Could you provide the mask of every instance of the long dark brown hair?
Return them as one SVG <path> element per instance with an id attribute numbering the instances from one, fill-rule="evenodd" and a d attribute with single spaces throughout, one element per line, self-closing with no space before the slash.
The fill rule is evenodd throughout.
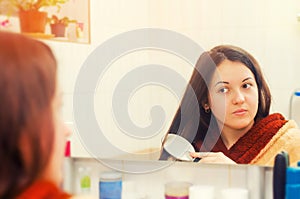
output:
<path id="1" fill-rule="evenodd" d="M 216 68 L 225 60 L 230 60 L 230 61 L 243 63 L 248 68 L 249 68 L 254 75 L 258 88 L 259 101 L 258 110 L 255 117 L 255 121 L 265 117 L 269 114 L 271 100 L 271 96 L 269 88 L 263 76 L 260 66 L 253 56 L 244 50 L 238 47 L 229 45 L 221 45 L 215 47 L 209 51 L 201 54 L 195 66 L 191 77 L 178 109 L 172 122 L 167 134 L 171 133 L 180 135 L 190 141 L 198 151 L 203 149 L 210 150 L 213 146 L 208 145 L 203 147 L 204 140 L 208 134 L 215 142 L 220 133 L 216 120 L 214 116 L 211 112 L 207 113 L 203 107 L 205 103 L 208 104 L 208 98 L 209 94 L 208 87 Z M 163 149 L 160 159 L 165 159 L 169 156 Z M 201 149 L 198 144 L 201 143 Z M 196 100 L 192 101 L 195 96 Z"/>
<path id="2" fill-rule="evenodd" d="M 48 46 L 41 42 L 16 33 L 0 32 L 0 158 L 1 162 L 0 167 L 0 198 L 4 198 L 8 199 L 13 198 L 21 192 L 41 175 L 50 157 L 53 145 L 54 137 L 54 129 L 53 125 L 51 103 L 55 93 L 56 83 L 56 61 L 52 52 Z"/>

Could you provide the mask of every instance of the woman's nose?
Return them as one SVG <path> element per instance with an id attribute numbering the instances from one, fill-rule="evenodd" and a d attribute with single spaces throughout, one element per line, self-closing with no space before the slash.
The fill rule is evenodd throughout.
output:
<path id="1" fill-rule="evenodd" d="M 232 100 L 233 104 L 239 104 L 244 102 L 245 100 L 245 98 L 242 92 L 238 91 L 237 90 L 234 94 L 233 99 Z"/>

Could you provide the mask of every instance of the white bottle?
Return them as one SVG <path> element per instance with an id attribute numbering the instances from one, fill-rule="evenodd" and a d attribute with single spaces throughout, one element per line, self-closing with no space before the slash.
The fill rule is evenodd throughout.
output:
<path id="1" fill-rule="evenodd" d="M 300 89 L 297 89 L 297 90 L 293 92 L 291 97 L 290 100 L 290 106 L 289 115 L 289 119 L 295 120 L 298 126 L 300 126 Z"/>

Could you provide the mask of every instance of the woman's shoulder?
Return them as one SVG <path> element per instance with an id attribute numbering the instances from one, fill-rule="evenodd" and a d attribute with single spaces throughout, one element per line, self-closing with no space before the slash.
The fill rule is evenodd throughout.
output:
<path id="1" fill-rule="evenodd" d="M 292 165 L 296 165 L 297 163 L 300 159 L 300 153 L 298 152 L 300 145 L 300 130 L 298 127 L 297 123 L 293 120 L 290 120 L 281 128 L 279 133 L 280 137 L 278 137 L 278 143 L 281 143 L 283 147 L 283 151 L 284 150 L 289 153 L 290 157 L 290 161 Z"/>
<path id="2" fill-rule="evenodd" d="M 287 151 L 290 157 L 290 161 L 294 166 L 300 159 L 300 153 L 298 152 L 300 145 L 300 130 L 297 125 L 295 121 L 291 120 L 286 120 L 286 121 L 278 130 L 272 138 L 252 161 L 251 163 L 254 164 L 269 165 L 273 165 L 275 156 L 282 151 Z"/>
<path id="3" fill-rule="evenodd" d="M 298 127 L 297 123 L 293 120 L 288 120 L 277 132 L 272 139 L 273 141 L 276 140 L 280 140 L 284 142 L 285 144 L 292 143 L 296 143 L 300 144 L 300 130 Z"/>
<path id="4" fill-rule="evenodd" d="M 283 134 L 288 133 L 292 134 L 290 133 L 296 133 L 295 136 L 299 135 L 300 137 L 300 130 L 297 124 L 294 120 L 289 120 L 278 130 L 281 131 Z"/>

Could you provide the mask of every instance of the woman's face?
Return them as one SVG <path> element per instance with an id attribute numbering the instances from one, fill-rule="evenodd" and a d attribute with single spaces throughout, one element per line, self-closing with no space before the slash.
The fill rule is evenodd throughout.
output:
<path id="1" fill-rule="evenodd" d="M 220 127 L 224 130 L 224 129 L 233 130 L 241 130 L 245 129 L 249 130 L 254 123 L 254 118 L 256 115 L 258 108 L 258 90 L 257 86 L 256 81 L 253 74 L 243 63 L 239 62 L 234 62 L 227 60 L 225 60 L 217 67 L 209 87 L 210 94 L 209 99 L 209 105 L 213 114 L 216 118 Z"/>
<path id="2" fill-rule="evenodd" d="M 52 149 L 52 153 L 50 157 L 50 160 L 45 172 L 45 178 L 49 179 L 50 180 L 59 185 L 62 181 L 63 175 L 63 163 L 66 144 L 67 139 L 70 135 L 71 133 L 64 123 L 61 117 L 60 111 L 62 104 L 61 94 L 60 92 L 56 92 L 55 96 L 52 102 L 52 106 L 53 120 L 55 133 L 54 138 L 54 144 Z"/>

